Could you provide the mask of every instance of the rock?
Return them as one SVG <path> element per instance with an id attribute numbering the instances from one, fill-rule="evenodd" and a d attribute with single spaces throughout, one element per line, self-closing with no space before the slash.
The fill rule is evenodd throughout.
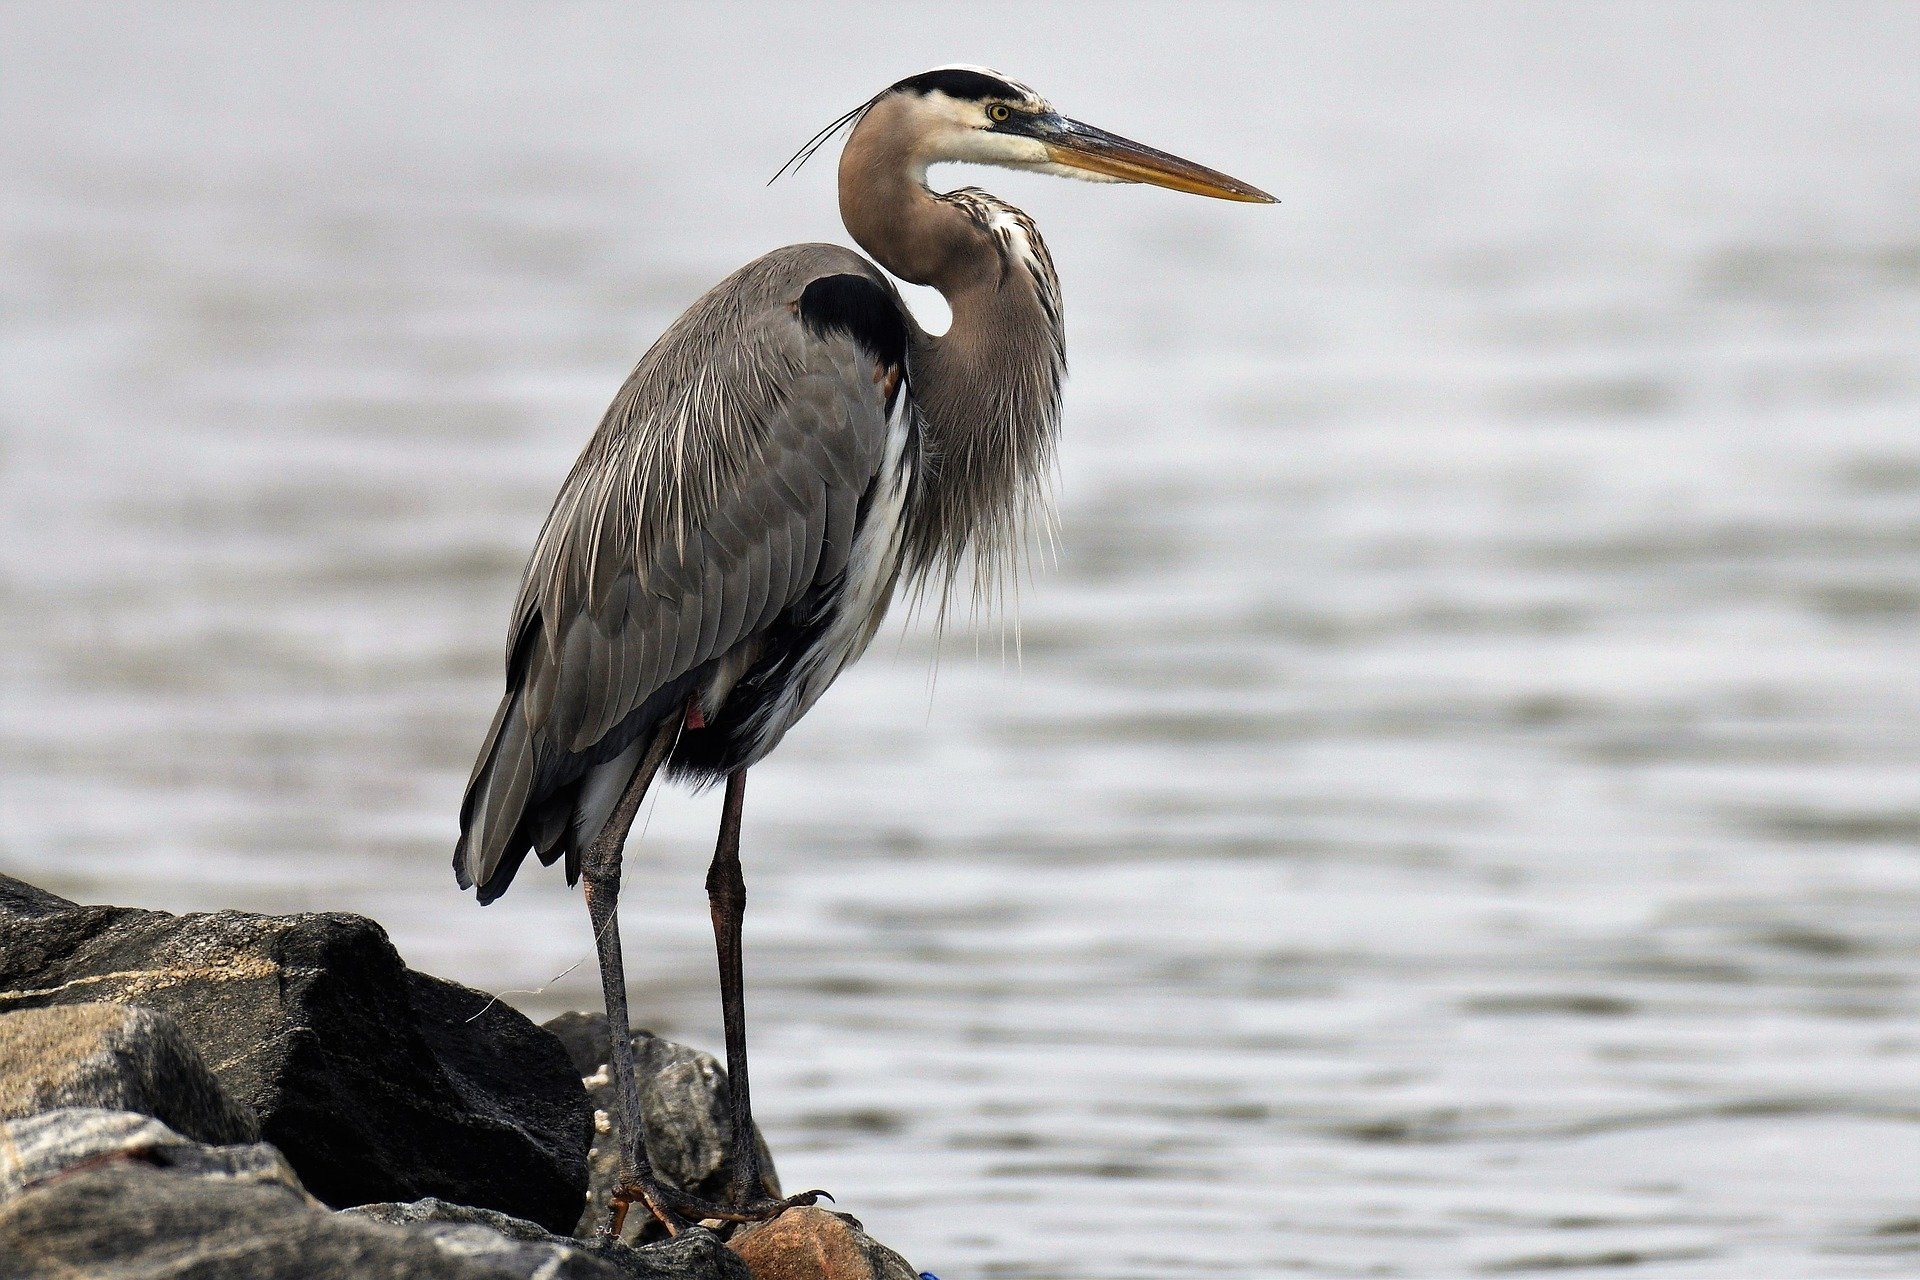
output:
<path id="1" fill-rule="evenodd" d="M 557 1038 L 561 1043 L 576 1071 L 583 1077 L 592 1075 L 609 1060 L 610 1048 L 606 1018 L 603 1013 L 566 1012 L 540 1025 Z M 635 1036 L 650 1035 L 650 1032 L 636 1032 Z"/>
<path id="2" fill-rule="evenodd" d="M 189 1276 L 196 1280 L 414 1280 L 505 1280 L 507 1274 L 458 1264 L 428 1240 L 330 1214 L 306 1194 L 286 1161 L 268 1145 L 207 1147 L 188 1141 L 150 1118 L 117 1112 L 68 1108 L 0 1126 L 0 1267 L 9 1280 L 146 1280 L 158 1276 Z"/>
<path id="3" fill-rule="evenodd" d="M 29 919 L 75 908 L 78 904 L 4 874 L 0 874 L 0 917 L 9 915 Z"/>
<path id="4" fill-rule="evenodd" d="M 213 1144 L 252 1142 L 260 1136 L 255 1116 L 232 1102 L 173 1018 L 157 1011 L 131 1006 L 90 1003 L 20 1010 L 0 1015 L 0 1119 L 17 1119 L 60 1108 L 83 1107 L 135 1113 L 156 1118 L 178 1134 Z"/>
<path id="5" fill-rule="evenodd" d="M 709 1233 L 695 1230 L 666 1245 L 637 1250 L 614 1244 L 563 1240 L 524 1220 L 432 1200 L 331 1213 L 305 1193 L 288 1162 L 266 1144 L 217 1147 L 194 1143 L 147 1116 L 88 1109 L 61 1109 L 0 1126 L 0 1274 L 11 1280 L 148 1280 L 160 1276 L 223 1280 L 749 1280 L 745 1264 Z"/>
<path id="6" fill-rule="evenodd" d="M 751 1280 L 746 1265 L 710 1232 L 696 1228 L 673 1239 L 635 1249 L 609 1240 L 560 1238 L 526 1221 L 494 1212 L 429 1199 L 407 1204 L 368 1205 L 348 1210 L 344 1214 L 402 1227 L 429 1238 L 451 1255 L 482 1260 L 518 1276 L 545 1280 Z"/>
<path id="7" fill-rule="evenodd" d="M 407 970 L 378 924 L 343 913 L 272 917 L 230 911 L 182 916 L 116 907 L 77 906 L 9 880 L 0 887 L 0 1011 L 110 1000 L 172 1014 L 231 1098 L 253 1109 L 263 1137 L 281 1149 L 311 1193 L 333 1206 L 434 1197 L 501 1210 L 557 1230 L 572 1230 L 583 1205 L 593 1112 L 561 1045 L 517 1012 L 482 993 Z"/>
<path id="8" fill-rule="evenodd" d="M 712 1056 L 643 1031 L 632 1034 L 648 1154 L 658 1176 L 673 1186 L 714 1202 L 725 1197 L 732 1172 L 730 1159 L 731 1109 L 725 1070 Z M 588 1090 L 593 1108 L 607 1116 L 608 1127 L 593 1136 L 587 1204 L 574 1233 L 583 1238 L 593 1235 L 604 1221 L 617 1172 L 619 1108 L 608 1064 L 610 1045 L 604 1014 L 566 1013 L 543 1025 L 562 1042 Z M 630 1213 L 623 1238 L 651 1238 L 663 1233 L 643 1212 Z M 775 1198 L 781 1194 L 771 1155 L 756 1130 L 767 1193 Z"/>
<path id="9" fill-rule="evenodd" d="M 125 1162 L 73 1173 L 0 1209 L 0 1257 L 5 1257 L 7 1280 L 138 1280 L 182 1276 L 198 1280 L 507 1280 L 510 1274 L 449 1258 L 430 1242 L 298 1205 L 279 1189 L 188 1178 Z"/>
<path id="10" fill-rule="evenodd" d="M 0 1119 L 20 1119 L 62 1107 L 103 1107 L 109 1111 L 137 1111 L 201 1142 L 254 1142 L 260 1129 L 251 1110 L 234 1104 L 172 1018 L 153 1009 L 117 1004 L 71 1004 L 0 1013 Z"/>
<path id="11" fill-rule="evenodd" d="M 153 1118 L 132 1113 L 91 1108 L 61 1108 L 0 1125 L 0 1206 L 43 1184 L 71 1176 L 73 1169 L 127 1160 L 188 1175 L 241 1183 L 271 1185 L 292 1193 L 299 1202 L 318 1207 L 302 1190 L 299 1180 L 281 1154 L 268 1145 L 206 1146 L 181 1136 Z"/>
<path id="12" fill-rule="evenodd" d="M 816 1207 L 799 1207 L 788 1210 L 770 1222 L 749 1224 L 737 1230 L 728 1244 L 747 1264 L 754 1280 L 919 1280 L 919 1274 L 903 1257 L 867 1236 L 856 1219 Z"/>

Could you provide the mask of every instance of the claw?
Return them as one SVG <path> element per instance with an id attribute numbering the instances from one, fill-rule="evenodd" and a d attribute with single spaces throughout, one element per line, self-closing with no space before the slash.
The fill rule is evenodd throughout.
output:
<path id="1" fill-rule="evenodd" d="M 704 1208 L 702 1203 L 659 1184 L 635 1181 L 617 1185 L 610 1196 L 611 1212 L 605 1234 L 614 1240 L 619 1240 L 631 1203 L 642 1203 L 671 1237 L 677 1237 L 692 1224 L 678 1211 L 689 1205 Z"/>
<path id="2" fill-rule="evenodd" d="M 611 1197 L 613 1208 L 608 1231 L 618 1239 L 629 1205 L 636 1202 L 643 1203 L 671 1236 L 677 1236 L 694 1222 L 706 1220 L 740 1223 L 771 1220 L 790 1208 L 814 1205 L 822 1196 L 830 1201 L 834 1198 L 823 1190 L 812 1190 L 782 1199 L 762 1198 L 737 1207 L 715 1204 L 661 1184 L 635 1181 L 617 1186 Z"/>

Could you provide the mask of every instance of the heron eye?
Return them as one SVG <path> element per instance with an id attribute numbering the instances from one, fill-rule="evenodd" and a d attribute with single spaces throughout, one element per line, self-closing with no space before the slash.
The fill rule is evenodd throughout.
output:
<path id="1" fill-rule="evenodd" d="M 997 123 L 1007 121 L 1011 115 L 1011 111 L 1007 106 L 1000 104 L 994 104 L 988 108 L 988 115 L 991 120 Z"/>

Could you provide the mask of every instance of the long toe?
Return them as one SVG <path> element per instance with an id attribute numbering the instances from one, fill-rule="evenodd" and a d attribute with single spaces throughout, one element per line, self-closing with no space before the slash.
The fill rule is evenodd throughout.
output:
<path id="1" fill-rule="evenodd" d="M 670 1236 L 676 1237 L 699 1219 L 711 1215 L 699 1212 L 683 1217 L 683 1209 L 703 1209 L 709 1206 L 672 1188 L 650 1180 L 632 1180 L 617 1185 L 610 1196 L 611 1210 L 603 1235 L 616 1240 L 620 1239 L 630 1205 L 641 1204 Z"/>
<path id="2" fill-rule="evenodd" d="M 832 1195 L 821 1189 L 814 1189 L 783 1198 L 758 1197 L 737 1205 L 725 1205 L 708 1201 L 654 1180 L 634 1179 L 617 1185 L 610 1198 L 612 1209 L 603 1234 L 614 1239 L 620 1238 L 630 1205 L 643 1205 L 671 1236 L 677 1236 L 689 1227 L 703 1221 L 745 1223 L 772 1220 L 790 1208 L 812 1206 L 822 1199 L 833 1201 Z"/>
<path id="3" fill-rule="evenodd" d="M 781 1199 L 764 1197 L 748 1201 L 732 1211 L 727 1220 L 742 1222 L 771 1220 L 790 1208 L 813 1206 L 823 1199 L 834 1203 L 834 1197 L 822 1189 L 813 1189 Z"/>
<path id="4" fill-rule="evenodd" d="M 832 1202 L 833 1197 L 825 1191 L 816 1189 L 779 1199 L 763 1196 L 732 1205 L 716 1205 L 674 1192 L 673 1209 L 695 1219 L 707 1219 L 733 1223 L 741 1223 L 771 1220 L 790 1208 L 815 1205 L 822 1197 Z"/>

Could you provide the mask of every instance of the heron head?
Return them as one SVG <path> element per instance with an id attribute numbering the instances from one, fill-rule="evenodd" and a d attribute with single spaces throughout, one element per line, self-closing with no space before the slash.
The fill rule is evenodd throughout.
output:
<path id="1" fill-rule="evenodd" d="M 845 124 L 885 131 L 921 174 L 932 164 L 952 162 L 985 164 L 1100 182 L 1144 183 L 1227 200 L 1273 204 L 1274 197 L 1238 179 L 1064 116 L 1036 91 L 1004 75 L 982 67 L 957 65 L 933 69 L 901 80 L 823 131 L 789 163 L 801 162 Z"/>

